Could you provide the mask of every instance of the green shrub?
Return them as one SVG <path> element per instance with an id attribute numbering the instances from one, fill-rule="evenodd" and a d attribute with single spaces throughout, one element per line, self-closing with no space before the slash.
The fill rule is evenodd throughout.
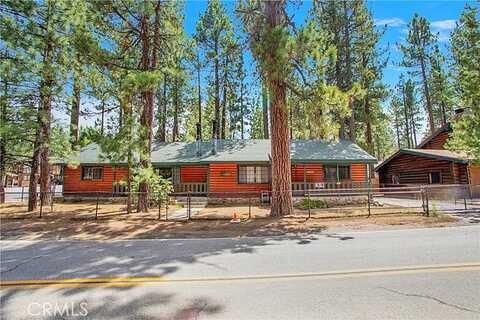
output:
<path id="1" fill-rule="evenodd" d="M 310 209 L 321 208 L 327 208 L 329 207 L 328 203 L 324 200 L 320 199 L 311 199 L 303 198 L 296 206 L 296 207 L 301 209 L 305 209 L 312 208 Z"/>

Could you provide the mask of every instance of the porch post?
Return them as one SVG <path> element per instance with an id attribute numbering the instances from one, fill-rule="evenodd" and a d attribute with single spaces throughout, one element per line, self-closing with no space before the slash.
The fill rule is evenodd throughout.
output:
<path id="1" fill-rule="evenodd" d="M 306 166 L 307 165 L 303 164 L 303 170 L 304 186 L 304 190 L 307 190 L 306 177 Z"/>

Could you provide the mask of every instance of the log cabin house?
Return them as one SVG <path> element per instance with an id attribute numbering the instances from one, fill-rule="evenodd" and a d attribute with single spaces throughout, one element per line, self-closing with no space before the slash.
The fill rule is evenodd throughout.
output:
<path id="1" fill-rule="evenodd" d="M 476 185 L 480 184 L 480 167 L 471 165 L 465 154 L 450 151 L 445 149 L 445 144 L 452 130 L 452 126 L 449 123 L 439 128 L 426 138 L 414 149 L 401 149 L 388 158 L 374 169 L 378 173 L 380 186 L 405 185 L 449 184 L 467 184 Z"/>
<path id="2" fill-rule="evenodd" d="M 271 148 L 270 140 L 220 140 L 213 142 L 186 142 L 158 143 L 153 145 L 151 154 L 152 164 L 162 176 L 172 179 L 175 192 L 187 192 L 201 194 L 261 192 L 271 190 L 270 152 Z M 377 160 L 353 142 L 344 140 L 334 143 L 318 140 L 291 140 L 292 177 L 292 190 L 363 187 L 369 183 L 369 166 L 375 164 Z M 126 163 L 112 163 L 103 157 L 99 146 L 94 143 L 85 147 L 74 157 L 69 159 L 69 163 L 75 163 L 75 166 L 64 164 L 64 194 L 80 193 L 84 195 L 99 192 L 119 192 L 119 182 L 126 180 L 127 174 Z"/>

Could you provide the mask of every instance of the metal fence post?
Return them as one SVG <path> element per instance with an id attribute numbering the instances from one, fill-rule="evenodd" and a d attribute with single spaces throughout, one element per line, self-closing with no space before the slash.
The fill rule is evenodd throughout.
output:
<path id="1" fill-rule="evenodd" d="M 311 202 L 310 195 L 310 191 L 309 189 L 307 193 L 308 197 L 308 219 L 312 218 L 311 217 Z"/>
<path id="2" fill-rule="evenodd" d="M 161 204 L 162 202 L 160 194 L 159 193 L 158 204 L 158 220 L 162 219 L 161 218 Z"/>
<path id="3" fill-rule="evenodd" d="M 40 194 L 40 205 L 39 218 L 42 218 L 43 204 L 43 195 L 41 191 Z"/>
<path id="4" fill-rule="evenodd" d="M 466 195 L 464 195 L 464 209 L 467 210 L 467 204 Z"/>
<path id="5" fill-rule="evenodd" d="M 98 218 L 98 213 L 99 199 L 99 195 L 97 191 L 96 196 L 96 203 L 95 216 L 95 220 L 99 219 Z"/>
<path id="6" fill-rule="evenodd" d="M 251 197 L 249 197 L 248 200 L 249 209 L 248 214 L 248 218 L 250 221 L 251 217 Z"/>
<path id="7" fill-rule="evenodd" d="M 428 188 L 429 187 L 425 188 L 425 192 L 426 206 L 426 214 L 428 218 L 429 215 L 429 201 Z"/>
<path id="8" fill-rule="evenodd" d="M 168 209 L 169 199 L 167 194 L 167 196 L 165 210 L 166 211 L 165 214 L 165 221 L 168 221 Z"/>
<path id="9" fill-rule="evenodd" d="M 54 197 L 55 193 L 53 193 L 51 197 L 51 209 L 50 207 L 51 211 L 52 212 L 53 212 L 54 206 Z"/>
<path id="10" fill-rule="evenodd" d="M 24 194 L 24 186 L 22 186 L 21 193 L 21 202 L 23 202 Z"/>
<path id="11" fill-rule="evenodd" d="M 187 196 L 187 220 L 190 220 L 191 216 L 191 201 L 190 194 L 188 191 Z"/>
<path id="12" fill-rule="evenodd" d="M 425 215 L 426 208 L 425 207 L 425 203 L 424 190 L 422 187 L 420 191 L 422 203 L 422 209 Z"/>
<path id="13" fill-rule="evenodd" d="M 368 200 L 367 198 L 368 208 L 368 217 L 372 216 L 371 215 L 371 211 L 370 198 L 370 188 L 368 188 L 367 192 L 367 196 Z"/>

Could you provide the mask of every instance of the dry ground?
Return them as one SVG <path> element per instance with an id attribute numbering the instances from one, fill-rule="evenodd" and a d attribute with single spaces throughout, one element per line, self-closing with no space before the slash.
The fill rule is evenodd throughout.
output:
<path id="1" fill-rule="evenodd" d="M 321 209 L 312 209 L 312 219 L 307 219 L 308 210 L 296 210 L 295 215 L 281 218 L 268 218 L 269 207 L 251 207 L 252 219 L 248 219 L 249 206 L 221 207 L 208 207 L 194 214 L 195 221 L 165 221 L 165 208 L 162 208 L 158 220 L 158 208 L 154 208 L 148 213 L 126 213 L 125 205 L 113 203 L 100 203 L 98 210 L 98 220 L 95 219 L 96 204 L 92 202 L 68 203 L 55 204 L 52 213 L 49 206 L 43 208 L 42 218 L 38 218 L 39 212 L 27 213 L 24 205 L 14 204 L 0 205 L 0 230 L 2 239 L 23 239 L 27 240 L 44 239 L 112 239 L 157 238 L 216 237 L 230 237 L 276 235 L 312 232 L 319 232 L 326 229 L 337 230 L 394 228 L 399 226 L 406 227 L 416 227 L 445 226 L 455 223 L 455 219 L 449 216 L 423 217 L 418 209 L 380 208 L 383 210 L 373 210 L 371 218 L 365 217 L 366 210 L 357 208 Z M 234 210 L 241 223 L 229 223 Z M 170 206 L 168 212 L 170 217 L 175 216 L 174 212 L 180 208 Z"/>

